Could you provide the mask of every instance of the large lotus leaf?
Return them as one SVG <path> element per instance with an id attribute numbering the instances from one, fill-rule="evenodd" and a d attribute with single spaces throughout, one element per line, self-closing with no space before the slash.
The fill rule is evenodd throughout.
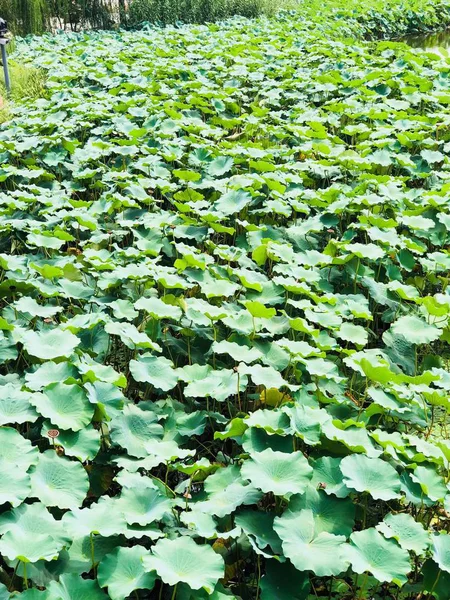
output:
<path id="1" fill-rule="evenodd" d="M 295 432 L 306 444 L 313 445 L 319 444 L 323 424 L 332 420 L 326 410 L 300 405 L 296 405 L 295 407 L 283 409 L 290 417 L 292 428 Z"/>
<path id="2" fill-rule="evenodd" d="M 282 564 L 276 560 L 268 560 L 266 563 L 266 571 L 260 582 L 261 594 L 261 600 L 306 600 L 309 596 L 310 586 L 308 574 L 298 570 L 288 561 Z"/>
<path id="3" fill-rule="evenodd" d="M 0 600 L 8 600 L 10 597 L 10 593 L 5 585 L 4 585 L 0 583 Z"/>
<path id="4" fill-rule="evenodd" d="M 197 590 L 202 588 L 211 594 L 219 579 L 224 576 L 224 565 L 223 560 L 209 545 L 197 545 L 192 539 L 185 537 L 179 537 L 175 539 L 160 539 L 152 549 L 152 553 L 143 558 L 144 564 L 147 571 L 156 571 L 160 578 L 166 583 L 173 586 L 181 582 L 187 583 L 192 589 Z"/>
<path id="5" fill-rule="evenodd" d="M 64 310 L 59 306 L 46 305 L 42 305 L 38 303 L 32 298 L 28 296 L 24 296 L 21 298 L 12 305 L 14 309 L 20 312 L 24 312 L 34 316 L 45 318 L 51 317 Z"/>
<path id="6" fill-rule="evenodd" d="M 345 424 L 336 420 L 331 422 L 325 422 L 322 427 L 323 434 L 330 440 L 339 441 L 346 447 L 354 452 L 365 453 L 371 457 L 377 457 L 382 453 L 376 447 L 372 439 L 370 438 L 366 429 L 362 423 L 357 425 L 354 422 Z"/>
<path id="7" fill-rule="evenodd" d="M 207 494 L 207 500 L 196 502 L 195 506 L 195 510 L 199 512 L 220 517 L 225 517 L 242 505 L 250 505 L 258 502 L 262 496 L 261 492 L 251 485 L 245 485 L 240 476 L 240 468 L 236 465 L 231 465 L 227 467 L 219 469 L 205 480 L 204 489 Z"/>
<path id="8" fill-rule="evenodd" d="M 250 363 L 261 358 L 263 354 L 256 348 L 245 345 L 241 345 L 235 342 L 231 342 L 224 340 L 219 342 L 214 342 L 211 347 L 212 351 L 217 354 L 228 354 L 236 362 Z"/>
<path id="9" fill-rule="evenodd" d="M 198 511 L 221 517 L 225 517 L 242 505 L 251 505 L 256 503 L 261 499 L 262 494 L 257 488 L 252 485 L 245 485 L 238 479 L 237 481 L 228 485 L 222 489 L 209 494 L 207 500 L 196 503 L 195 507 Z"/>
<path id="10" fill-rule="evenodd" d="M 276 554 L 281 554 L 281 540 L 273 528 L 275 513 L 266 512 L 244 509 L 235 515 L 235 524 L 240 527 L 247 535 L 253 537 L 258 547 L 263 550 L 269 546 Z"/>
<path id="11" fill-rule="evenodd" d="M 281 539 L 284 554 L 299 571 L 312 571 L 318 576 L 337 575 L 347 569 L 348 562 L 345 556 L 345 536 L 338 536 L 324 532 L 316 534 L 313 512 L 307 508 L 298 512 L 287 511 L 281 517 L 277 517 L 274 522 L 274 528 Z"/>
<path id="12" fill-rule="evenodd" d="M 382 522 L 378 524 L 376 528 L 387 538 L 393 538 L 398 542 L 400 546 L 406 550 L 411 550 L 419 555 L 423 554 L 430 544 L 430 536 L 420 523 L 415 520 L 412 516 L 406 513 L 393 514 L 389 513 Z"/>
<path id="13" fill-rule="evenodd" d="M 220 197 L 213 206 L 215 212 L 224 216 L 229 216 L 238 213 L 252 201 L 252 196 L 243 190 L 231 190 Z"/>
<path id="14" fill-rule="evenodd" d="M 177 306 L 173 306 L 164 302 L 158 298 L 154 297 L 150 297 L 148 298 L 140 298 L 134 305 L 136 309 L 143 310 L 151 315 L 155 319 L 173 319 L 177 321 L 179 320 L 182 314 L 182 310 Z"/>
<path id="15" fill-rule="evenodd" d="M 122 536 L 115 536 L 105 537 L 98 535 L 89 535 L 79 538 L 74 538 L 67 552 L 67 563 L 64 568 L 64 572 L 71 572 L 79 574 L 83 574 L 91 571 L 93 562 L 96 565 L 108 554 L 114 550 L 125 541 Z"/>
<path id="16" fill-rule="evenodd" d="M 412 315 L 401 317 L 391 325 L 391 330 L 394 335 L 403 335 L 410 343 L 417 344 L 425 344 L 437 340 L 441 335 L 442 331 L 435 326 L 429 324 L 421 318 Z"/>
<path id="17" fill-rule="evenodd" d="M 48 419 L 58 427 L 64 430 L 78 431 L 88 425 L 92 419 L 94 412 L 94 408 L 89 401 L 85 392 L 79 385 L 69 385 L 62 383 L 56 383 L 50 385 L 45 388 L 43 393 L 37 400 L 33 397 L 32 401 L 40 414 Z"/>
<path id="18" fill-rule="evenodd" d="M 270 366 L 255 365 L 249 366 L 242 362 L 239 366 L 239 372 L 250 376 L 254 384 L 259 386 L 263 386 L 268 389 L 273 388 L 279 388 L 287 385 L 287 383 L 276 369 Z"/>
<path id="19" fill-rule="evenodd" d="M 10 560 L 20 560 L 24 562 L 35 562 L 39 560 L 52 560 L 57 557 L 60 551 L 66 543 L 67 537 L 60 522 L 56 521 L 53 517 L 41 503 L 23 504 L 2 515 L 0 519 L 0 533 L 4 533 L 0 541 L 0 553 Z"/>
<path id="20" fill-rule="evenodd" d="M 137 360 L 130 361 L 130 370 L 135 381 L 149 383 L 158 389 L 165 391 L 172 389 L 178 381 L 178 377 L 171 361 L 163 357 L 157 357 L 150 354 L 144 354 Z"/>
<path id="21" fill-rule="evenodd" d="M 276 495 L 281 495 L 300 493 L 304 492 L 312 476 L 312 469 L 308 462 L 301 452 L 294 452 L 289 454 L 282 452 L 277 452 L 270 449 L 267 449 L 262 452 L 253 454 L 251 459 L 244 462 L 241 471 L 242 477 L 249 480 L 256 487 L 260 489 L 265 493 L 272 492 Z"/>
<path id="22" fill-rule="evenodd" d="M 122 511 L 128 524 L 147 525 L 155 521 L 161 520 L 164 515 L 172 509 L 172 502 L 156 489 L 142 486 L 141 488 L 125 488 L 122 492 L 120 499 L 117 502 L 119 510 Z"/>
<path id="23" fill-rule="evenodd" d="M 233 369 L 222 369 L 212 371 L 207 374 L 202 379 L 198 378 L 189 382 L 184 391 L 186 397 L 201 398 L 206 398 L 210 397 L 220 402 L 224 401 L 231 396 L 236 395 L 239 387 L 239 392 L 244 392 L 248 382 L 248 377 L 244 374 L 239 374 Z"/>
<path id="24" fill-rule="evenodd" d="M 58 582 L 54 581 L 50 582 L 49 589 L 49 600 L 106 600 L 107 596 L 99 587 L 97 581 L 82 579 L 78 574 L 63 574 Z"/>
<path id="25" fill-rule="evenodd" d="M 96 381 L 93 383 L 86 383 L 84 386 L 87 392 L 89 401 L 93 404 L 97 405 L 96 410 L 104 420 L 109 420 L 114 416 L 120 413 L 124 405 L 125 398 L 121 390 L 111 383 Z"/>
<path id="26" fill-rule="evenodd" d="M 41 396 L 38 394 L 32 394 L 28 392 L 20 390 L 20 386 L 13 383 L 8 383 L 0 387 L 0 425 L 15 424 L 21 424 L 27 422 L 34 422 L 39 417 L 33 405 L 40 400 Z"/>
<path id="27" fill-rule="evenodd" d="M 157 415 L 153 412 L 141 409 L 137 406 L 133 405 L 126 405 L 121 414 L 116 415 L 111 421 L 110 432 L 112 441 L 117 444 L 126 449 L 129 455 L 140 458 L 146 457 L 148 453 L 145 447 L 145 443 L 154 439 L 161 439 L 164 432 L 163 427 L 159 424 Z"/>
<path id="28" fill-rule="evenodd" d="M 323 489 L 326 494 L 331 494 L 336 496 L 339 498 L 344 498 L 348 496 L 350 492 L 344 482 L 344 480 L 340 466 L 342 459 L 325 456 L 317 459 L 311 462 L 313 469 L 313 475 L 311 481 L 311 485 Z"/>
<path id="29" fill-rule="evenodd" d="M 42 331 L 37 332 L 33 331 L 28 331 L 24 333 L 21 340 L 26 351 L 32 356 L 45 360 L 49 360 L 61 357 L 69 357 L 80 343 L 80 339 L 69 331 L 58 329 Z"/>
<path id="30" fill-rule="evenodd" d="M 140 331 L 137 327 L 130 323 L 124 322 L 117 322 L 109 321 L 104 327 L 105 333 L 119 336 L 123 344 L 130 349 L 141 348 L 152 349 L 156 351 L 161 351 L 160 346 L 152 341 L 150 337 L 145 333 Z"/>
<path id="31" fill-rule="evenodd" d="M 61 446 L 64 450 L 65 455 L 78 458 L 81 462 L 94 459 L 100 448 L 100 432 L 90 424 L 79 431 L 59 430 L 59 435 L 54 440 L 56 445 Z M 42 437 L 46 437 L 49 431 L 56 429 L 56 426 L 48 421 L 44 421 L 41 432 Z"/>
<path id="32" fill-rule="evenodd" d="M 29 473 L 13 464 L 9 464 L 2 461 L 0 463 L 0 504 L 10 503 L 14 507 L 18 506 L 29 496 L 31 487 Z"/>
<path id="33" fill-rule="evenodd" d="M 407 574 L 411 571 L 411 566 L 408 552 L 400 547 L 393 539 L 387 539 L 383 536 L 374 528 L 370 528 L 362 531 L 358 531 L 353 533 L 350 538 L 350 544 L 347 548 L 347 557 L 351 564 L 353 570 L 357 573 L 361 574 L 367 571 L 372 574 L 379 582 L 394 582 L 401 587 L 407 580 Z"/>
<path id="34" fill-rule="evenodd" d="M 442 571 L 439 567 L 432 559 L 427 560 L 422 568 L 423 580 L 423 589 L 428 592 L 432 591 L 437 600 L 447 600 L 448 596 L 448 591 L 450 588 L 450 575 L 447 571 Z"/>
<path id="35" fill-rule="evenodd" d="M 448 490 L 442 477 L 432 465 L 419 465 L 410 475 L 413 482 L 419 484 L 423 493 L 433 501 L 443 501 L 447 494 Z"/>
<path id="36" fill-rule="evenodd" d="M 84 536 L 88 536 L 92 533 L 101 535 L 105 537 L 116 535 L 122 533 L 128 528 L 123 514 L 119 508 L 117 500 L 111 498 L 107 496 L 99 499 L 98 503 L 93 503 L 89 508 L 75 509 L 65 513 L 61 521 L 66 531 L 74 538 L 79 538 Z"/>
<path id="37" fill-rule="evenodd" d="M 36 391 L 46 387 L 53 383 L 66 383 L 64 382 L 74 383 L 79 376 L 76 368 L 69 363 L 64 361 L 59 363 L 48 361 L 38 366 L 36 370 L 25 374 L 25 379 L 27 387 Z"/>
<path id="38" fill-rule="evenodd" d="M 312 511 L 314 517 L 315 531 L 317 534 L 323 531 L 337 535 L 342 535 L 349 536 L 353 529 L 355 516 L 355 505 L 348 499 L 338 499 L 331 496 L 327 496 L 323 490 L 308 485 L 304 494 L 291 496 L 289 503 L 289 508 L 293 513 L 303 509 L 308 509 Z M 339 515 L 338 520 L 335 515 Z"/>
<path id="39" fill-rule="evenodd" d="M 61 457 L 53 450 L 49 450 L 39 455 L 39 460 L 36 466 L 33 466 L 30 471 L 31 483 L 31 496 L 38 498 L 46 506 L 56 506 L 63 509 L 80 507 L 83 502 L 89 489 L 89 479 L 85 469 L 78 461 L 72 461 L 66 457 Z"/>
<path id="40" fill-rule="evenodd" d="M 30 441 L 26 439 L 16 430 L 10 427 L 0 427 L 0 464 L 5 463 L 9 466 L 16 467 L 21 470 L 27 471 L 31 465 L 36 464 L 38 457 L 38 449 L 32 445 Z"/>
<path id="41" fill-rule="evenodd" d="M 394 468 L 387 462 L 377 458 L 370 458 L 364 455 L 351 455 L 343 459 L 341 463 L 340 468 L 344 477 L 344 482 L 347 487 L 362 492 L 369 492 L 374 499 L 389 500 L 399 497 L 400 485 L 400 481 L 399 476 Z"/>
<path id="42" fill-rule="evenodd" d="M 448 573 L 450 573 L 450 535 L 445 533 L 433 535 L 432 540 L 432 547 L 433 557 L 434 561 L 438 564 L 439 568 Z"/>
<path id="43" fill-rule="evenodd" d="M 143 563 L 143 557 L 148 554 L 147 548 L 137 545 L 130 548 L 118 548 L 103 559 L 98 568 L 98 582 L 102 588 L 107 587 L 109 596 L 114 600 L 123 600 L 129 596 L 134 590 L 141 589 L 152 590 L 154 586 L 156 578 L 156 574 L 152 572 L 146 572 Z"/>

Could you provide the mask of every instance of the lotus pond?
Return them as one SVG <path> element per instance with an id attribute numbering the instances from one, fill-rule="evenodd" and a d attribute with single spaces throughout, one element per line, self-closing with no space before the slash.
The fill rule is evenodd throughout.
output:
<path id="1" fill-rule="evenodd" d="M 194 600 L 447 599 L 450 582 L 450 443 L 447 427 L 449 403 L 450 135 L 450 58 L 389 41 L 362 41 L 360 31 L 374 32 L 366 12 L 356 28 L 344 13 L 344 35 L 334 35 L 336 12 L 318 27 L 308 11 L 255 21 L 239 19 L 208 26 L 44 36 L 19 43 L 16 58 L 48 72 L 46 96 L 16 106 L 12 119 L 0 127 L 0 599 L 49 600 Z M 415 18 L 430 27 L 450 17 L 450 5 L 415 1 L 403 20 L 388 8 L 380 15 L 402 34 Z"/>

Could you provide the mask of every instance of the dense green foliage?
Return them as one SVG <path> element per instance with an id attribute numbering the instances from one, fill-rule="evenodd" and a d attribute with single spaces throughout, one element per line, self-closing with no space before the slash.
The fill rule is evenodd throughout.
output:
<path id="1" fill-rule="evenodd" d="M 0 600 L 159 599 L 195 600 L 430 599 L 447 600 L 450 581 L 450 446 L 446 417 L 449 409 L 450 129 L 450 59 L 390 42 L 363 42 L 374 34 L 370 0 L 351 16 L 356 4 L 310 2 L 297 14 L 253 21 L 239 18 L 217 25 L 42 37 L 19 45 L 18 57 L 48 71 L 48 97 L 18 106 L 14 118 L 0 129 L 0 497 Z M 423 28 L 448 19 L 448 4 L 405 2 L 400 13 L 392 1 L 376 18 L 390 34 L 407 30 L 418 12 Z"/>
<path id="2" fill-rule="evenodd" d="M 136 27 L 145 22 L 167 24 L 180 22 L 191 23 L 198 23 L 211 22 L 227 18 L 234 15 L 240 15 L 248 17 L 255 17 L 261 14 L 266 6 L 270 4 L 262 0 L 133 0 L 130 5 L 127 23 L 129 27 Z"/>
<path id="3" fill-rule="evenodd" d="M 83 27 L 92 28 L 109 28 L 119 19 L 116 0 L 0 0 L 0 15 L 8 21 L 10 29 L 16 34 L 24 35 L 29 34 L 38 34 L 58 28 L 76 31 Z"/>

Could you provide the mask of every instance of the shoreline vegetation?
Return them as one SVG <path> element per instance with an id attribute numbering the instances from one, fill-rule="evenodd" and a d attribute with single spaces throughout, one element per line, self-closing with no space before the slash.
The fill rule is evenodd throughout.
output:
<path id="1" fill-rule="evenodd" d="M 12 63 L 46 76 L 34 98 L 16 98 L 0 134 L 0 600 L 150 600 L 447 600 L 450 587 L 450 441 L 448 427 L 450 379 L 450 59 L 391 40 L 450 25 L 450 1 L 413 0 L 378 2 L 371 0 L 307 0 L 296 9 L 254 19 L 239 17 L 208 24 L 144 26 L 140 29 L 47 34 L 17 40 Z"/>

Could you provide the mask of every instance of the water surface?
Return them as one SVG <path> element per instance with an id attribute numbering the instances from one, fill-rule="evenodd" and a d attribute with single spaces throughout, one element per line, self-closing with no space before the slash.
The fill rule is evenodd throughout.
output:
<path id="1" fill-rule="evenodd" d="M 441 49 L 450 50 L 450 28 L 438 32 L 416 35 L 408 36 L 401 40 L 413 47 L 435 52 L 439 54 Z"/>

